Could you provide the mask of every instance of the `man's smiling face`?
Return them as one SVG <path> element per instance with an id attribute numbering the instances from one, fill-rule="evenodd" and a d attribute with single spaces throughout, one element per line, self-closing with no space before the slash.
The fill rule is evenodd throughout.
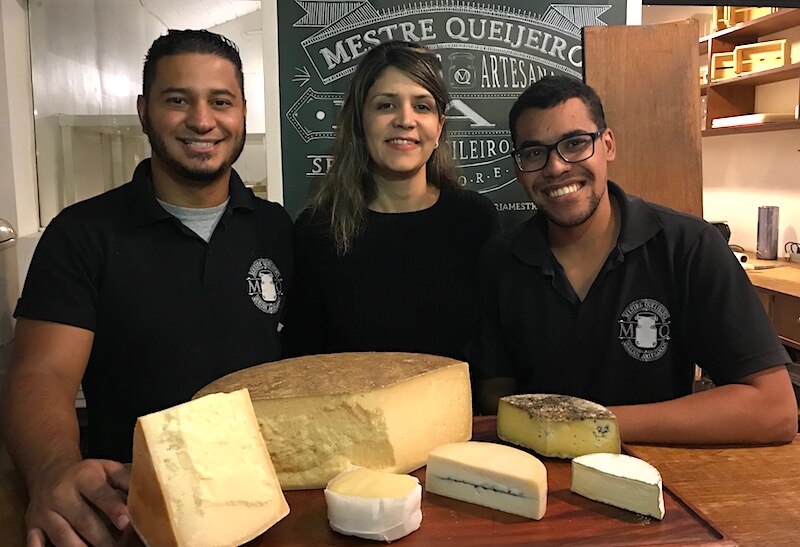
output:
<path id="1" fill-rule="evenodd" d="M 575 163 L 568 163 L 561 158 L 556 151 L 551 151 L 546 165 L 542 170 L 533 172 L 522 172 L 515 163 L 516 176 L 530 198 L 552 224 L 566 228 L 579 226 L 592 216 L 607 191 L 607 163 L 615 158 L 615 143 L 612 131 L 607 128 L 594 143 L 594 154 L 588 159 Z M 516 149 L 520 150 L 528 146 L 545 144 L 550 145 L 566 137 L 580 133 L 593 133 L 600 129 L 594 123 L 584 102 L 578 98 L 573 98 L 547 109 L 530 108 L 523 111 L 518 119 L 515 134 Z"/>
<path id="2" fill-rule="evenodd" d="M 183 53 L 164 57 L 157 62 L 155 78 L 146 98 L 141 96 L 137 105 L 143 129 L 148 136 L 151 144 L 154 169 L 164 170 L 171 178 L 199 186 L 218 181 L 228 176 L 232 165 L 240 155 L 244 145 L 246 108 L 234 65 L 228 60 L 216 55 L 208 54 Z"/>

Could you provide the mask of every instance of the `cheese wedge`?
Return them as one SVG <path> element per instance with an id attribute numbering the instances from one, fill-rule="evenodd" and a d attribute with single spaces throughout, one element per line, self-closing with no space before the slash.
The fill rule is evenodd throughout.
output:
<path id="1" fill-rule="evenodd" d="M 546 512 L 547 482 L 547 472 L 542 462 L 532 455 L 512 447 L 497 444 L 473 441 L 447 444 L 436 448 L 429 455 L 426 472 L 426 491 L 432 493 L 491 508 L 536 520 L 541 519 Z"/>
<path id="2" fill-rule="evenodd" d="M 631 456 L 620 454 L 597 453 L 577 457 L 572 460 L 572 491 L 587 498 L 661 520 L 665 514 L 661 475 L 657 469 L 647 462 Z"/>
<path id="3" fill-rule="evenodd" d="M 390 542 L 406 536 L 419 528 L 422 520 L 421 503 L 422 488 L 417 479 L 409 475 L 389 473 L 354 467 L 343 472 L 331 480 L 324 492 L 328 510 L 328 517 L 331 528 L 335 531 L 344 534 L 374 540 Z"/>
<path id="4" fill-rule="evenodd" d="M 466 363 L 443 357 L 418 354 L 373 352 L 332 354 L 296 358 L 252 367 L 221 378 L 200 391 L 198 395 L 249 388 L 262 434 L 268 446 L 282 487 L 286 489 L 324 488 L 333 477 L 352 466 L 396 473 L 407 473 L 424 465 L 430 449 L 442 444 L 470 439 L 472 426 L 472 406 L 468 367 Z"/>
<path id="5" fill-rule="evenodd" d="M 618 427 L 614 415 L 606 408 L 596 403 L 582 399 L 563 395 L 542 394 L 504 396 L 499 402 L 497 420 L 497 431 L 499 439 L 531 449 L 545 457 L 571 458 L 585 454 L 600 452 L 620 453 L 620 440 Z"/>
<path id="6" fill-rule="evenodd" d="M 266 447 L 260 434 L 247 390 L 240 390 L 229 394 L 215 394 L 138 418 L 135 426 L 132 473 L 128 498 L 128 513 L 135 529 L 148 547 L 175 546 L 208 547 L 240 545 L 258 536 L 289 513 L 289 508 L 281 490 Z"/>

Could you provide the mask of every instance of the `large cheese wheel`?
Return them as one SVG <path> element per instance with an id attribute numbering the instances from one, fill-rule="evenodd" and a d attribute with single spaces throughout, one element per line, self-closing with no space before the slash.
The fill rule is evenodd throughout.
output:
<path id="1" fill-rule="evenodd" d="M 397 473 L 407 473 L 424 465 L 431 449 L 446 443 L 469 440 L 472 428 L 472 405 L 468 367 L 466 363 L 449 358 L 420 354 L 371 352 L 330 354 L 295 358 L 257 366 L 225 376 L 201 390 L 198 395 L 249 388 L 260 428 L 271 454 L 281 485 L 285 489 L 324 488 L 333 477 L 352 466 Z"/>

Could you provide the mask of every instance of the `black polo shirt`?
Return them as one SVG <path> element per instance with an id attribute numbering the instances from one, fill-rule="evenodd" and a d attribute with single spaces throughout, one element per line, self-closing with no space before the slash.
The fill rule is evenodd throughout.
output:
<path id="1" fill-rule="evenodd" d="M 536 215 L 524 224 L 493 239 L 484 246 L 480 261 L 481 291 L 484 313 L 481 335 L 473 348 L 470 361 L 476 381 L 500 376 L 516 378 L 519 392 L 546 392 L 573 395 L 608 405 L 650 403 L 676 398 L 692 392 L 694 364 L 699 364 L 717 384 L 733 383 L 754 372 L 790 362 L 750 282 L 719 232 L 703 220 L 625 194 L 620 187 L 609 181 L 609 193 L 618 201 L 621 218 L 620 236 L 584 300 L 580 301 L 551 251 L 544 215 Z"/>
<path id="2" fill-rule="evenodd" d="M 231 176 L 229 202 L 208 244 L 161 207 L 156 201 L 150 176 L 150 160 L 146 160 L 137 167 L 130 183 L 67 208 L 50 223 L 37 246 L 14 316 L 67 324 L 94 331 L 94 341 L 83 383 L 87 404 L 90 456 L 127 461 L 131 459 L 133 425 L 138 416 L 187 401 L 199 389 L 216 378 L 245 367 L 281 358 L 277 328 L 292 270 L 291 219 L 280 205 L 256 198 L 234 171 Z"/>

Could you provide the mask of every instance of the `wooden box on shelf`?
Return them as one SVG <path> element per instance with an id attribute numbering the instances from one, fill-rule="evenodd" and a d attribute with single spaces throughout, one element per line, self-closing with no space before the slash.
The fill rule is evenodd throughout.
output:
<path id="1" fill-rule="evenodd" d="M 723 53 L 714 53 L 709 64 L 709 78 L 711 82 L 734 77 L 736 74 L 736 65 L 734 56 L 734 52 L 725 52 Z"/>
<path id="2" fill-rule="evenodd" d="M 729 13 L 729 26 L 734 26 L 739 23 L 744 23 L 768 15 L 773 12 L 776 8 L 766 7 L 735 7 L 731 6 Z"/>
<path id="3" fill-rule="evenodd" d="M 774 12 L 777 8 L 767 7 L 750 7 L 728 6 L 715 6 L 713 18 L 714 30 L 716 31 L 735 26 L 741 23 L 745 23 L 770 14 Z"/>
<path id="4" fill-rule="evenodd" d="M 779 32 L 800 29 L 800 9 L 778 9 L 773 12 L 716 32 L 699 39 L 699 55 L 709 55 L 708 85 L 701 85 L 701 96 L 706 97 L 707 113 L 707 124 L 702 132 L 702 136 L 715 136 L 742 133 L 800 129 L 800 119 L 783 114 L 792 110 L 800 100 L 795 97 L 787 107 L 785 94 L 764 104 L 756 102 L 756 91 L 759 86 L 800 78 L 800 62 L 792 63 L 789 44 L 779 47 L 777 52 L 773 52 L 776 58 L 784 56 L 778 67 L 770 68 L 762 65 L 773 61 L 762 61 L 759 55 L 742 56 L 744 73 L 737 74 L 734 49 L 743 46 L 767 47 L 768 42 L 757 42 L 767 36 L 773 38 L 794 36 Z M 744 125 L 735 118 L 766 110 L 768 114 L 762 120 Z M 718 127 L 722 123 L 738 123 L 729 127 Z M 717 127 L 712 127 L 713 120 L 731 118 L 716 123 Z M 752 16 L 763 12 L 751 12 Z M 780 118 L 771 113 L 780 114 Z"/>
<path id="5" fill-rule="evenodd" d="M 726 28 L 730 26 L 731 8 L 730 6 L 715 6 L 714 9 L 713 21 L 712 19 L 714 31 L 718 31 Z"/>
<path id="6" fill-rule="evenodd" d="M 782 67 L 790 62 L 791 55 L 790 50 L 790 45 L 786 39 L 763 42 L 738 46 L 734 49 L 735 69 L 736 74 L 744 74 Z"/>

